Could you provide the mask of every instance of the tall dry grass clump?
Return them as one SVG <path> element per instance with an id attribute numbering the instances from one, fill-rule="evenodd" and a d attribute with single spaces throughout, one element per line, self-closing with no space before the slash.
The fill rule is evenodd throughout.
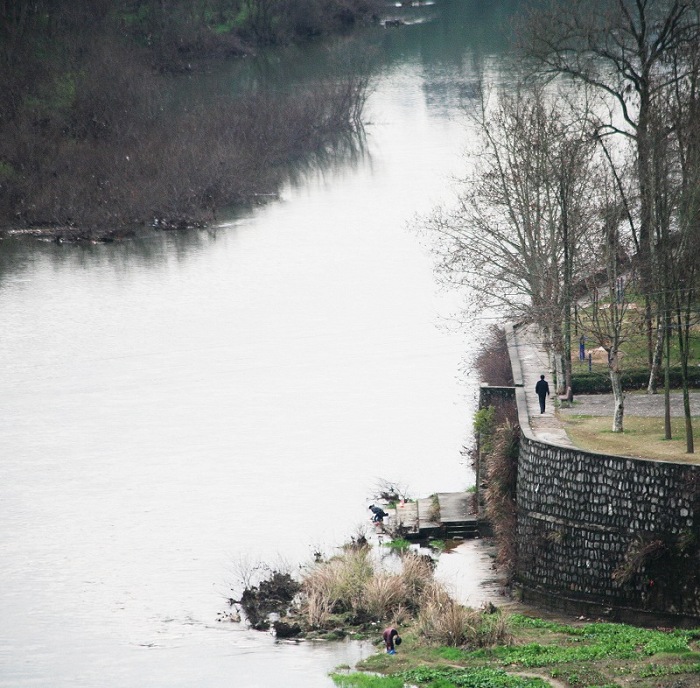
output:
<path id="1" fill-rule="evenodd" d="M 303 600 L 301 606 L 301 612 L 309 626 L 313 628 L 324 627 L 338 602 L 338 595 L 341 587 L 338 578 L 338 567 L 326 564 L 315 566 L 305 577 L 302 583 Z"/>
<path id="2" fill-rule="evenodd" d="M 471 645 L 477 647 L 492 647 L 496 645 L 502 645 L 511 643 L 513 639 L 510 616 L 499 613 L 489 613 L 482 611 L 480 615 L 479 623 L 475 637 L 470 642 Z"/>
<path id="3" fill-rule="evenodd" d="M 311 632 L 324 634 L 327 630 L 337 634 L 339 628 L 353 627 L 376 632 L 377 625 L 403 627 L 415 625 L 418 632 L 427 642 L 440 645 L 481 647 L 503 642 L 508 636 L 508 623 L 500 614 L 474 611 L 453 600 L 445 587 L 434 580 L 434 564 L 430 558 L 411 552 L 402 554 L 398 560 L 392 559 L 392 567 L 384 567 L 372 548 L 357 537 L 332 558 L 322 560 L 319 553 L 316 561 L 305 569 L 299 582 L 277 572 L 257 587 L 249 584 L 238 604 L 243 606 L 246 599 L 254 598 L 261 622 L 253 627 L 269 627 L 268 612 L 277 611 L 289 621 L 288 628 L 296 627 L 296 633 Z M 284 603 L 282 611 L 275 607 L 281 598 Z M 248 620 L 253 618 L 244 606 Z M 275 623 L 276 633 L 282 629 Z"/>
<path id="4" fill-rule="evenodd" d="M 406 594 L 406 606 L 413 611 L 417 611 L 421 605 L 421 599 L 424 592 L 433 582 L 434 564 L 428 557 L 411 552 L 407 552 L 402 557 L 402 562 L 401 576 L 404 582 Z"/>
<path id="5" fill-rule="evenodd" d="M 406 585 L 401 575 L 379 572 L 372 577 L 365 585 L 363 598 L 361 606 L 361 611 L 372 619 L 387 620 L 399 609 L 404 605 L 406 598 Z"/>
<path id="6" fill-rule="evenodd" d="M 355 622 L 398 622 L 414 616 L 421 607 L 425 591 L 433 585 L 433 565 L 429 558 L 409 552 L 401 556 L 401 569 L 397 572 L 376 570 L 369 547 L 346 547 L 343 552 L 326 561 L 319 562 L 311 566 L 303 576 L 301 587 L 302 593 L 299 608 L 306 622 L 311 628 L 324 628 L 335 614 L 350 615 Z"/>
<path id="7" fill-rule="evenodd" d="M 302 600 L 301 611 L 311 627 L 322 627 L 332 613 L 340 613 L 364 608 L 365 587 L 374 575 L 374 568 L 370 556 L 370 548 L 357 548 L 347 550 L 327 561 L 316 564 L 304 575 L 302 582 Z"/>
<path id="8" fill-rule="evenodd" d="M 475 612 L 455 602 L 444 587 L 437 583 L 433 583 L 424 591 L 421 608 L 418 615 L 417 624 L 419 633 L 430 643 L 457 647 L 465 645 L 470 634 L 475 634 Z"/>
<path id="9" fill-rule="evenodd" d="M 472 647 L 487 647 L 508 642 L 512 638 L 508 618 L 498 613 L 493 614 L 468 608 L 456 602 L 442 585 L 434 583 L 424 591 L 423 603 L 417 621 L 418 631 L 429 643 L 457 647 L 467 646 Z"/>

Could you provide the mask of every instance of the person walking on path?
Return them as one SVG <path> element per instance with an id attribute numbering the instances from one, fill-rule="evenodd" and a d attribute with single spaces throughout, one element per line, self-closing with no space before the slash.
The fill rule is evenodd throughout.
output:
<path id="1" fill-rule="evenodd" d="M 401 644 L 401 639 L 396 628 L 390 627 L 385 629 L 382 636 L 385 644 L 387 653 L 392 655 L 396 654 L 395 645 L 397 646 Z"/>
<path id="2" fill-rule="evenodd" d="M 540 378 L 535 387 L 535 391 L 538 396 L 539 400 L 541 414 L 545 412 L 545 407 L 546 397 L 550 394 L 548 382 L 545 379 L 545 375 L 541 375 Z"/>

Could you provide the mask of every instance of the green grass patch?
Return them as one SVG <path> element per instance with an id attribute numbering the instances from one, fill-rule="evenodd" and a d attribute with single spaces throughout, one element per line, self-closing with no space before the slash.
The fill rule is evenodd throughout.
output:
<path id="1" fill-rule="evenodd" d="M 640 676 L 645 677 L 659 677 L 686 674 L 700 674 L 700 662 L 698 663 L 669 665 L 653 663 L 646 666 L 640 672 Z"/>
<path id="2" fill-rule="evenodd" d="M 0 180 L 11 181 L 17 177 L 17 173 L 14 167 L 9 163 L 0 159 Z"/>
<path id="3" fill-rule="evenodd" d="M 512 642 L 494 647 L 470 651 L 466 648 L 428 646 L 420 635 L 408 629 L 402 634 L 406 640 L 395 657 L 379 653 L 361 662 L 359 667 L 374 674 L 333 675 L 337 685 L 351 687 L 386 688 L 414 686 L 422 688 L 543 688 L 550 685 L 546 679 L 551 678 L 570 688 L 619 688 L 624 685 L 639 688 L 670 688 L 673 676 L 694 676 L 700 673 L 700 654 L 698 646 L 700 630 L 657 630 L 621 624 L 601 623 L 571 624 L 513 614 L 510 618 Z"/>
<path id="4" fill-rule="evenodd" d="M 540 627 L 569 637 L 563 642 L 552 644 L 531 643 L 519 646 L 505 646 L 478 652 L 479 657 L 491 657 L 506 665 L 519 665 L 525 667 L 541 667 L 576 662 L 588 662 L 606 659 L 639 659 L 660 654 L 681 654 L 690 652 L 690 642 L 694 636 L 691 632 L 680 630 L 665 632 L 631 626 L 623 624 L 595 623 L 577 627 L 553 624 Z M 523 620 L 526 617 L 514 617 L 512 624 L 534 627 L 538 627 Z"/>
<path id="5" fill-rule="evenodd" d="M 697 454 L 689 455 L 686 450 L 684 418 L 672 417 L 672 440 L 664 440 L 664 419 L 660 417 L 650 417 L 624 416 L 624 433 L 612 433 L 612 419 L 606 416 L 570 415 L 561 414 L 561 419 L 569 437 L 574 444 L 583 449 L 600 453 L 679 462 L 695 463 L 700 461 Z M 700 418 L 693 416 L 693 429 L 696 446 L 700 439 Z"/>
<path id="6" fill-rule="evenodd" d="M 404 682 L 402 678 L 398 676 L 377 676 L 373 675 L 356 673 L 347 675 L 333 673 L 331 677 L 336 685 L 342 688 L 404 688 Z"/>
<path id="7" fill-rule="evenodd" d="M 213 32 L 218 35 L 221 35 L 229 33 L 233 31 L 235 27 L 235 23 L 234 20 L 230 20 L 227 22 L 216 24 L 212 27 Z"/>
<path id="8" fill-rule="evenodd" d="M 395 551 L 403 552 L 407 551 L 410 547 L 411 543 L 407 540 L 402 538 L 399 538 L 383 543 L 383 547 L 387 547 Z"/>
<path id="9" fill-rule="evenodd" d="M 383 677 L 374 675 L 356 674 L 345 675 L 341 674 L 332 674 L 333 681 L 342 688 L 403 688 L 408 685 L 413 685 L 429 688 L 546 688 L 550 685 L 544 680 L 540 678 L 509 675 L 504 671 L 499 669 L 481 668 L 470 669 L 418 667 L 393 676 Z"/>
<path id="10" fill-rule="evenodd" d="M 447 548 L 447 542 L 443 540 L 436 539 L 434 540 L 429 540 L 428 545 L 431 548 L 439 552 L 444 552 Z"/>
<path id="11" fill-rule="evenodd" d="M 465 688 L 548 688 L 549 684 L 541 678 L 518 676 L 511 675 L 500 669 L 482 668 L 466 669 L 421 667 L 399 674 L 405 683 L 432 688 L 450 688 L 454 687 Z"/>

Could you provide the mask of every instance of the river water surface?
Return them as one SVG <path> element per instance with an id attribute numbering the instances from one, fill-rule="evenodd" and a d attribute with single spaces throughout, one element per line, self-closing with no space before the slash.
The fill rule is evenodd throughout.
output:
<path id="1" fill-rule="evenodd" d="M 450 194 L 450 175 L 461 172 L 468 136 L 461 109 L 469 104 L 479 63 L 498 66 L 498 2 L 485 17 L 478 2 L 442 2 L 408 12 L 418 23 L 368 37 L 386 60 L 368 104 L 365 154 L 328 166 L 287 187 L 280 200 L 207 232 L 160 235 L 116 245 L 78 246 L 6 241 L 0 247 L 0 359 L 3 371 L 0 404 L 0 686 L 110 687 L 163 686 L 328 687 L 327 672 L 340 663 L 351 664 L 375 650 L 368 643 L 288 644 L 216 619 L 240 570 L 258 559 L 297 566 L 319 548 L 329 552 L 368 522 L 367 506 L 378 479 L 398 481 L 415 496 L 467 488 L 474 480 L 460 453 L 468 439 L 474 408 L 475 382 L 460 371 L 475 335 L 448 326 L 456 297 L 438 293 L 426 244 L 407 225 Z M 478 604 L 494 592 L 479 583 L 489 570 L 486 554 L 470 544 L 444 567 L 468 602 Z"/>

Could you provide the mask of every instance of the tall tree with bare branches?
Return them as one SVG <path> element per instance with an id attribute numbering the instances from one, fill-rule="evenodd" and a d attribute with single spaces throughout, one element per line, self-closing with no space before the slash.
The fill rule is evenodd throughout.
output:
<path id="1" fill-rule="evenodd" d="M 483 146 L 475 155 L 475 167 L 454 210 L 435 212 L 426 223 L 438 236 L 437 249 L 440 271 L 447 281 L 470 285 L 474 309 L 494 308 L 511 317 L 539 322 L 553 351 L 563 359 L 565 371 L 564 389 L 571 386 L 571 333 L 572 283 L 577 270 L 578 246 L 585 227 L 588 171 L 596 144 L 586 135 L 585 120 L 572 111 L 567 115 L 562 112 L 563 99 L 537 85 L 528 85 L 511 94 L 501 93 L 483 98 L 481 111 L 476 124 Z"/>
<path id="2" fill-rule="evenodd" d="M 610 109 L 608 121 L 600 124 L 599 135 L 621 137 L 631 143 L 636 158 L 637 199 L 634 232 L 646 305 L 645 315 L 650 367 L 654 364 L 652 297 L 659 292 L 659 265 L 655 241 L 657 223 L 663 220 L 656 215 L 657 207 L 655 203 L 653 120 L 667 98 L 670 88 L 687 77 L 685 69 L 675 71 L 668 68 L 675 56 L 694 45 L 696 53 L 700 44 L 700 2 L 696 0 L 555 0 L 532 13 L 521 38 L 522 49 L 533 59 L 537 72 L 569 76 L 593 86 L 608 98 Z"/>

